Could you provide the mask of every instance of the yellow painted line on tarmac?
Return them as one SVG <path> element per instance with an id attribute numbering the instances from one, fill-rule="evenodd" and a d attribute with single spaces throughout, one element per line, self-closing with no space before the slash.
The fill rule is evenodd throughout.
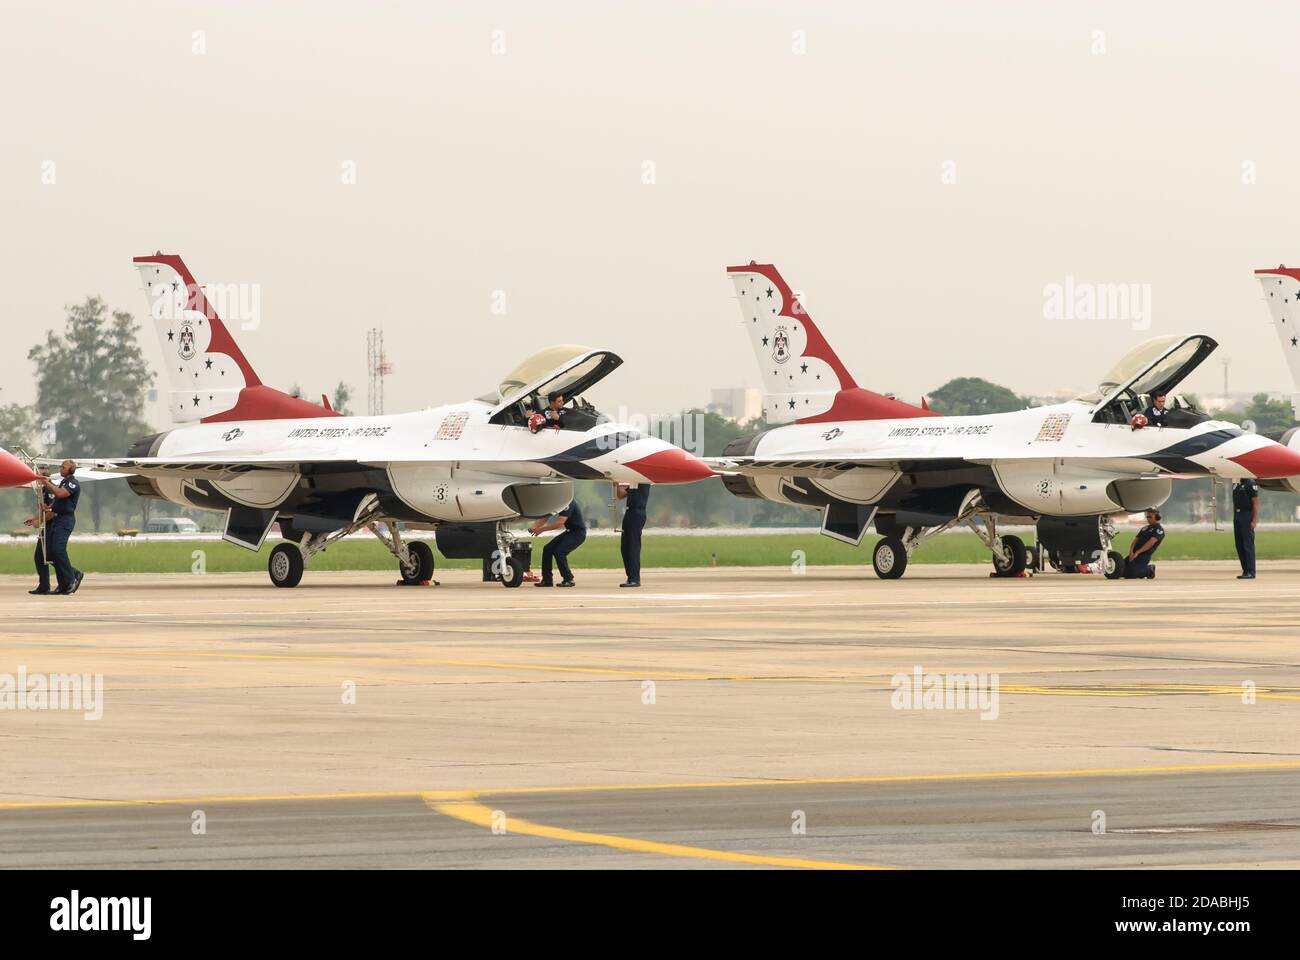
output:
<path id="1" fill-rule="evenodd" d="M 1146 767 L 1084 768 L 1072 769 L 1003 771 L 932 774 L 909 774 L 860 777 L 788 779 L 765 779 L 606 785 L 531 787 L 498 790 L 482 789 L 475 791 L 478 796 L 529 794 L 551 794 L 648 790 L 680 790 L 733 787 L 849 785 L 921 782 L 970 781 L 1030 778 L 1056 778 L 1098 776 L 1153 775 L 1173 773 L 1230 772 L 1300 769 L 1300 760 L 1234 764 L 1195 764 Z"/>
<path id="2" fill-rule="evenodd" d="M 662 791 L 746 787 L 771 787 L 872 784 L 1098 776 L 1152 775 L 1186 773 L 1241 772 L 1300 769 L 1300 761 L 1270 761 L 1264 762 L 1038 770 L 991 771 L 930 774 L 907 774 L 832 778 L 748 779 L 678 782 L 608 784 L 463 789 L 234 795 L 216 795 L 189 797 L 120 799 L 94 798 L 42 801 L 0 801 L 0 809 L 52 809 L 66 807 L 101 807 L 263 802 L 418 798 L 450 801 L 492 796 L 566 794 L 646 790 Z"/>
<path id="3" fill-rule="evenodd" d="M 837 861 L 749 854 L 614 835 L 573 830 L 540 824 L 520 818 L 505 816 L 472 799 L 442 800 L 426 797 L 424 802 L 435 812 L 479 827 L 500 829 L 503 835 L 522 835 L 582 844 L 600 846 L 627 852 L 751 865 L 822 870 L 883 870 L 896 868 Z"/>

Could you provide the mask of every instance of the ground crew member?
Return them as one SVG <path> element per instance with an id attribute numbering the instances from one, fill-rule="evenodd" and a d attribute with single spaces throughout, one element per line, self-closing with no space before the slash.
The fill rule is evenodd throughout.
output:
<path id="1" fill-rule="evenodd" d="M 550 540 L 543 549 L 542 578 L 533 586 L 540 587 L 553 587 L 552 562 L 558 567 L 561 577 L 560 587 L 573 587 L 575 583 L 566 557 L 586 540 L 587 528 L 581 511 L 575 499 L 569 505 L 548 520 L 539 520 L 530 529 L 530 533 L 535 536 L 547 531 L 564 527 L 564 532 Z"/>
<path id="2" fill-rule="evenodd" d="M 1166 419 L 1169 412 L 1166 406 L 1166 395 L 1162 393 L 1153 396 L 1151 406 L 1144 412 L 1150 427 L 1160 427 L 1166 425 Z"/>
<path id="3" fill-rule="evenodd" d="M 640 558 L 642 531 L 646 522 L 646 510 L 651 485 L 643 483 L 638 485 L 618 484 L 615 489 L 616 497 L 627 502 L 621 529 L 621 538 L 620 547 L 627 580 L 620 587 L 631 588 L 640 587 Z"/>
<path id="4" fill-rule="evenodd" d="M 1149 508 L 1146 512 L 1147 525 L 1140 530 L 1132 542 L 1125 564 L 1124 575 L 1125 579 L 1146 579 L 1155 577 L 1155 568 L 1149 563 L 1165 537 L 1165 532 L 1160 522 L 1161 516 L 1157 510 Z"/>
<path id="5" fill-rule="evenodd" d="M 1235 483 L 1232 488 L 1234 537 L 1236 549 L 1242 570 L 1237 579 L 1254 579 L 1256 575 L 1255 534 L 1258 520 L 1259 502 L 1259 485 L 1254 479 L 1244 479 Z"/>
<path id="6" fill-rule="evenodd" d="M 77 591 L 85 575 L 73 567 L 67 554 L 67 544 L 75 525 L 75 513 L 80 493 L 80 485 L 74 476 L 76 464 L 71 460 L 65 460 L 60 467 L 61 482 L 57 485 L 47 476 L 43 477 L 44 487 L 42 509 L 46 521 L 44 551 L 38 543 L 35 559 L 38 578 L 38 587 L 30 592 L 37 595 L 50 594 L 46 558 L 54 565 L 58 585 L 55 594 L 69 595 Z M 27 525 L 37 527 L 41 520 L 39 516 L 26 521 Z"/>

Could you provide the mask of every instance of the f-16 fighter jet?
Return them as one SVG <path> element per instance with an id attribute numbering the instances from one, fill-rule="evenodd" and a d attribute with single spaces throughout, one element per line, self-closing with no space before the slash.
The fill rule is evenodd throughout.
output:
<path id="1" fill-rule="evenodd" d="M 821 509 L 824 535 L 857 545 L 873 523 L 881 539 L 874 548 L 873 568 L 881 579 L 901 577 L 914 550 L 929 537 L 960 525 L 970 525 L 991 550 L 995 574 L 1015 577 L 1027 567 L 1027 547 L 1018 536 L 997 534 L 999 518 L 1036 519 L 1038 543 L 1054 565 L 1068 570 L 1077 559 L 1099 560 L 1108 578 L 1122 576 L 1123 556 L 1110 549 L 1115 530 L 1111 516 L 1159 506 L 1169 497 L 1174 480 L 1209 476 L 1269 479 L 1300 476 L 1300 452 L 1227 423 L 1214 421 L 1172 392 L 1218 345 L 1205 335 L 1161 337 L 1134 347 L 1088 392 L 1068 402 L 1007 413 L 972 416 L 947 416 L 860 388 L 774 266 L 752 263 L 728 268 L 764 384 L 764 411 L 773 428 L 732 442 L 714 466 L 724 473 L 724 483 L 733 494 Z M 1147 412 L 1155 395 L 1168 395 L 1160 427 L 1150 424 Z"/>
<path id="2" fill-rule="evenodd" d="M 370 528 L 395 556 L 403 580 L 414 583 L 431 578 L 435 560 L 427 542 L 402 538 L 397 523 L 434 531 L 440 550 L 455 556 L 496 556 L 503 584 L 517 587 L 525 573 L 501 521 L 548 516 L 570 503 L 575 479 L 658 484 L 688 483 L 714 475 L 708 466 L 680 448 L 604 418 L 582 395 L 623 363 L 611 350 L 556 346 L 527 359 L 484 396 L 410 413 L 350 417 L 263 385 L 181 257 L 161 253 L 136 258 L 165 360 L 169 408 L 177 428 L 141 439 L 118 461 L 87 461 L 88 466 L 125 475 L 136 494 L 224 514 L 223 538 L 256 552 L 277 521 L 285 540 L 270 552 L 267 571 L 276 587 L 295 587 L 312 558 L 340 537 Z M 556 395 L 564 399 L 558 415 L 541 416 Z"/>

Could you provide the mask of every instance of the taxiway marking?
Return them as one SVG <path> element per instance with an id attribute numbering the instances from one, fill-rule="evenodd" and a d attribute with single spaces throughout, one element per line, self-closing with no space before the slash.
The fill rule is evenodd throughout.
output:
<path id="1" fill-rule="evenodd" d="M 828 870 L 882 870 L 895 868 L 836 861 L 749 854 L 606 834 L 600 834 L 545 825 L 505 815 L 503 835 L 516 834 L 605 847 L 628 852 L 766 866 Z M 497 812 L 473 799 L 439 799 L 433 794 L 423 797 L 427 806 L 435 812 L 473 825 L 490 829 L 497 823 Z"/>

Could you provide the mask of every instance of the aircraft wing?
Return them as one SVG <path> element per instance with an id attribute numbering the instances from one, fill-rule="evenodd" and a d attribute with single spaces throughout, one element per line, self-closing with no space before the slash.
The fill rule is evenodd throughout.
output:
<path id="1" fill-rule="evenodd" d="M 104 465 L 107 461 L 74 460 L 78 467 L 76 477 L 79 481 L 88 482 L 110 479 L 119 479 L 132 475 L 133 471 L 129 470 L 124 471 L 107 469 Z M 64 458 L 34 458 L 33 463 L 38 466 L 51 468 L 51 476 L 57 479 L 58 468 L 64 462 Z"/>
<path id="2" fill-rule="evenodd" d="M 948 470 L 963 463 L 986 464 L 1006 458 L 985 458 L 955 459 L 950 456 L 926 456 L 910 451 L 905 454 L 898 450 L 892 457 L 886 450 L 881 455 L 868 458 L 785 458 L 736 457 L 703 458 L 706 464 L 721 474 L 790 476 L 795 474 L 821 479 L 831 478 L 856 469 L 868 469 L 895 472 L 917 473 L 932 470 Z M 1162 470 L 1138 470 L 1107 465 L 1105 458 L 1091 457 L 1077 460 L 1076 472 L 1092 470 L 1101 475 L 1119 479 L 1204 479 L 1204 474 L 1175 473 Z M 1133 458 L 1125 456 L 1124 461 L 1131 462 Z"/>
<path id="3" fill-rule="evenodd" d="M 78 478 L 93 479 L 93 474 L 99 474 L 103 477 L 121 477 L 133 475 L 156 478 L 175 477 L 190 479 L 218 477 L 255 471 L 289 471 L 304 472 L 304 468 L 326 468 L 333 463 L 350 468 L 356 467 L 356 461 L 340 458 L 336 455 L 307 456 L 288 459 L 282 456 L 247 456 L 237 459 L 212 455 L 199 454 L 181 459 L 163 458 L 126 458 L 115 460 L 93 459 L 77 459 Z M 385 461 L 371 464 L 380 467 L 388 465 Z"/>
<path id="4" fill-rule="evenodd" d="M 234 459 L 228 456 L 201 454 L 184 458 L 133 458 L 117 460 L 77 460 L 79 478 L 94 479 L 136 475 L 149 478 L 222 479 L 257 471 L 321 474 L 365 468 L 385 469 L 392 465 L 408 462 L 403 460 L 372 460 L 360 461 L 322 452 L 288 459 L 281 455 L 252 455 Z M 473 469 L 490 471 L 495 467 L 507 472 L 512 463 L 504 461 L 471 461 Z M 565 478 L 537 477 L 532 483 L 567 482 Z M 418 461 L 424 464 L 450 461 Z"/>

